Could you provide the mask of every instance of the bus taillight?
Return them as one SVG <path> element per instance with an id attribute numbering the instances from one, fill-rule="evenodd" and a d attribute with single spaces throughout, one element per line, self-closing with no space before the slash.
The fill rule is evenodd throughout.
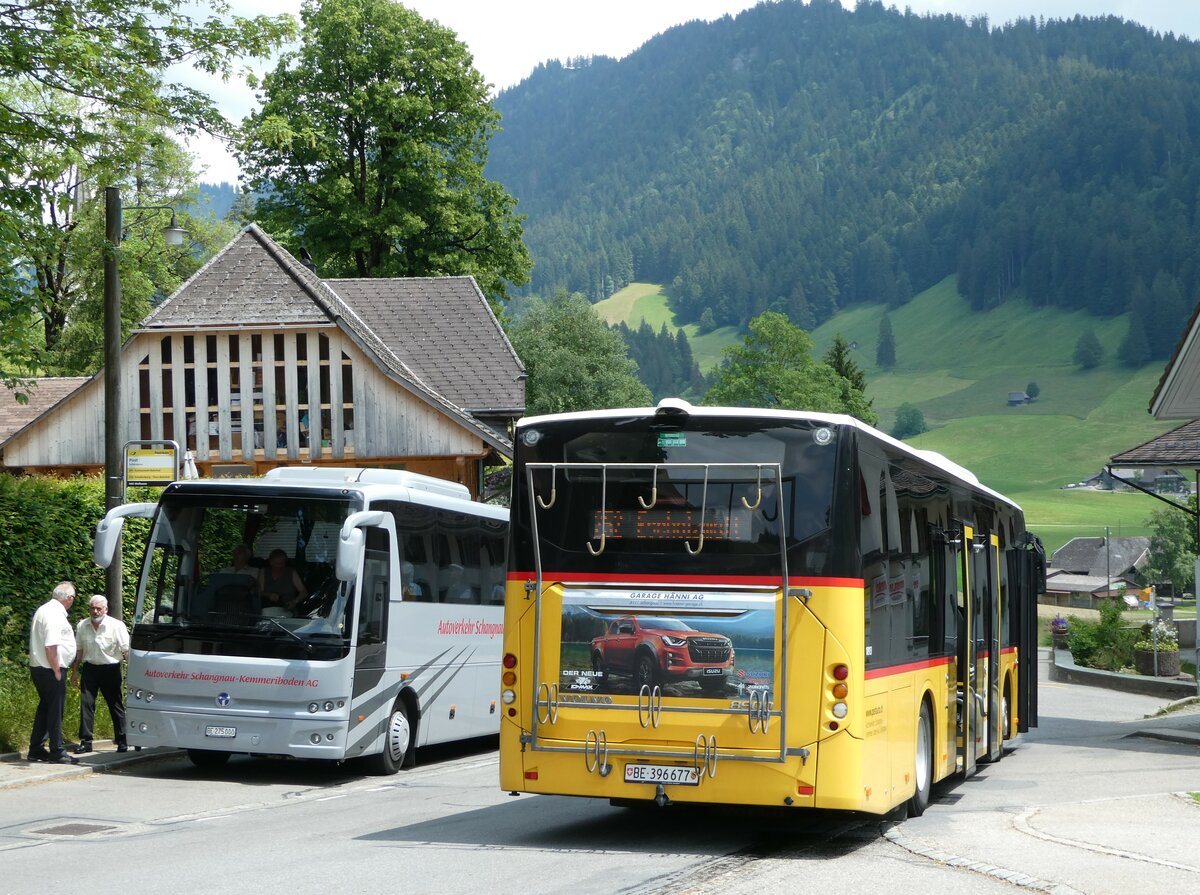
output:
<path id="1" fill-rule="evenodd" d="M 836 664 L 829 671 L 831 678 L 836 682 L 829 686 L 828 693 L 833 702 L 829 709 L 830 713 L 835 720 L 831 720 L 828 725 L 831 732 L 839 729 L 841 721 L 848 716 L 848 707 L 846 702 L 849 692 L 847 680 L 849 675 L 849 667 L 844 664 Z"/>
<path id="2" fill-rule="evenodd" d="M 515 668 L 517 664 L 517 658 L 515 654 L 511 653 L 507 653 L 503 656 L 502 663 L 504 668 L 509 669 Z"/>

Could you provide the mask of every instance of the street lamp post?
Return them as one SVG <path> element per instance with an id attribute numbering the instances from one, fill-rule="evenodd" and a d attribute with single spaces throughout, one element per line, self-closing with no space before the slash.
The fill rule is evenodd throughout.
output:
<path id="1" fill-rule="evenodd" d="M 122 452 L 121 361 L 122 330 L 121 323 L 121 290 L 118 263 L 118 252 L 122 236 L 122 206 L 118 187 L 105 187 L 105 243 L 103 274 L 104 315 L 105 417 L 104 435 L 105 457 L 105 512 L 124 503 L 124 473 Z M 111 612 L 118 618 L 124 618 L 123 607 L 121 545 L 118 540 L 114 562 L 107 568 L 105 590 Z M 131 210 L 171 210 L 171 223 L 163 232 L 168 245 L 181 245 L 186 231 L 177 227 L 175 213 L 171 206 L 130 206 Z"/>

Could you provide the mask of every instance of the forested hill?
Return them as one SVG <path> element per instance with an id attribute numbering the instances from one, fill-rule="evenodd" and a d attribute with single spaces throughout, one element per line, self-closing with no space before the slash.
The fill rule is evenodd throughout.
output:
<path id="1" fill-rule="evenodd" d="M 895 306 L 952 273 L 975 308 L 991 308 L 1020 292 L 1037 305 L 1084 308 L 1101 317 L 1134 311 L 1123 351 L 1132 364 L 1167 354 L 1200 290 L 1200 45 L 1110 17 L 991 26 L 986 21 L 902 13 L 869 1 L 848 12 L 835 0 L 782 0 L 710 23 L 695 22 L 670 29 L 621 61 L 604 58 L 541 65 L 527 80 L 496 97 L 504 129 L 492 142 L 488 173 L 518 197 L 535 263 L 533 290 L 545 292 L 562 285 L 598 300 L 634 279 L 668 284 L 679 322 L 696 322 L 711 308 L 715 325 L 741 325 L 766 308 L 778 309 L 806 328 L 855 303 L 886 301 Z"/>

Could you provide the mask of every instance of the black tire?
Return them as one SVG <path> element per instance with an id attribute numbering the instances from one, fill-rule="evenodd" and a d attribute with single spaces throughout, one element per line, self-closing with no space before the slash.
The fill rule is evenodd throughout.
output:
<path id="1" fill-rule="evenodd" d="M 386 726 L 383 750 L 379 754 L 368 757 L 367 764 L 370 771 L 377 775 L 386 776 L 396 774 L 403 766 L 412 766 L 416 730 L 407 701 L 400 699 L 394 705 Z"/>
<path id="2" fill-rule="evenodd" d="M 602 655 L 599 651 L 595 651 L 592 655 L 591 663 L 593 672 L 597 675 L 600 682 L 607 682 L 609 675 L 608 670 Z"/>
<path id="3" fill-rule="evenodd" d="M 920 817 L 929 806 L 933 773 L 933 729 L 930 711 L 927 703 L 923 701 L 917 723 L 914 757 L 914 779 L 916 786 L 914 794 L 907 803 L 908 817 Z"/>
<path id="4" fill-rule="evenodd" d="M 654 686 L 657 678 L 657 671 L 654 656 L 648 652 L 643 651 L 636 656 L 634 667 L 634 684 L 639 690 L 643 685 Z"/>
<path id="5" fill-rule="evenodd" d="M 189 759 L 196 768 L 207 770 L 222 768 L 229 760 L 231 753 L 213 750 L 193 749 L 187 749 Z"/>

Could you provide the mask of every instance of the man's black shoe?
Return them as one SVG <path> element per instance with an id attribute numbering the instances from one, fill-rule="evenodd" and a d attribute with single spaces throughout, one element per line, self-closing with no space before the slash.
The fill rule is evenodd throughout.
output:
<path id="1" fill-rule="evenodd" d="M 85 754 L 93 751 L 91 743 L 80 743 L 74 750 L 74 754 Z"/>
<path id="2" fill-rule="evenodd" d="M 49 756 L 43 760 L 47 763 L 54 764 L 78 764 L 78 759 L 71 755 L 63 753 L 58 756 Z"/>
<path id="3" fill-rule="evenodd" d="M 43 750 L 44 751 L 33 752 L 27 753 L 26 760 L 30 762 L 45 762 L 49 757 L 49 753 Z"/>
<path id="4" fill-rule="evenodd" d="M 125 744 L 118 744 L 115 750 L 119 753 L 124 753 L 128 751 L 128 746 Z"/>

